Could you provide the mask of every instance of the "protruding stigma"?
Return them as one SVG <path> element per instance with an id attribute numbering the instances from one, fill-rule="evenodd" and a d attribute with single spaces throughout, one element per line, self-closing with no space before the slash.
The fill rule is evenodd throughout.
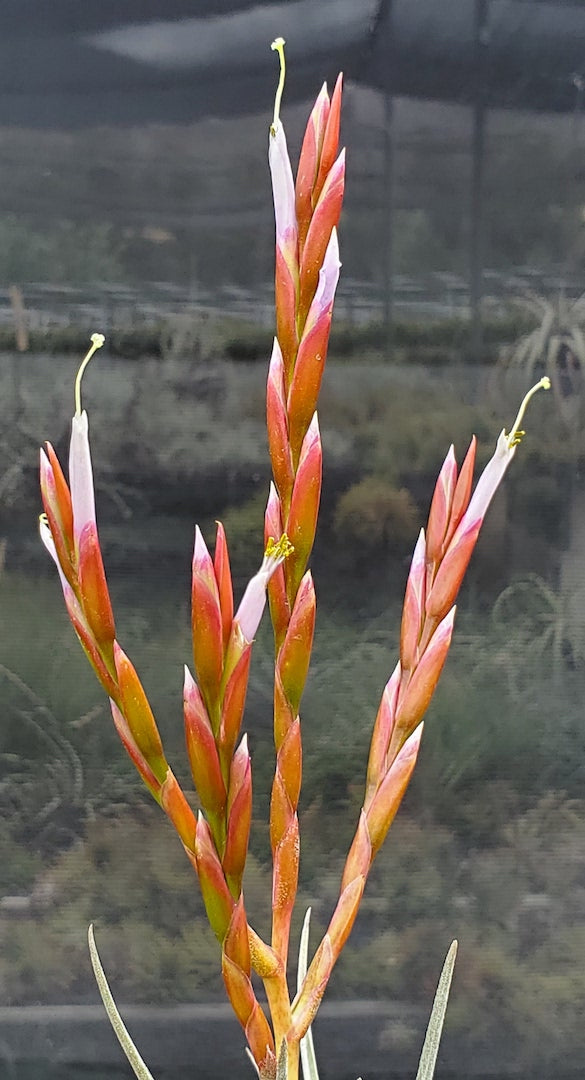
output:
<path id="1" fill-rule="evenodd" d="M 265 551 L 265 558 L 278 559 L 278 560 L 285 559 L 291 555 L 294 551 L 294 547 L 289 540 L 285 532 L 277 542 L 273 537 L 269 537 Z"/>
<path id="2" fill-rule="evenodd" d="M 81 381 L 85 370 L 89 362 L 96 351 L 104 345 L 105 339 L 104 335 L 95 332 L 91 337 L 91 346 L 83 360 L 78 370 L 75 382 L 75 415 L 80 417 L 81 411 Z"/>
<path id="3" fill-rule="evenodd" d="M 523 418 L 528 404 L 531 398 L 541 389 L 549 390 L 551 385 L 549 376 L 545 376 L 528 391 L 522 401 L 513 426 L 507 438 L 508 447 L 511 449 L 520 443 L 525 433 L 520 427 Z"/>
<path id="4" fill-rule="evenodd" d="M 270 130 L 272 135 L 274 136 L 278 127 L 279 121 L 279 115 L 286 74 L 286 68 L 284 50 L 285 41 L 283 37 L 278 37 L 271 43 L 271 49 L 278 52 L 280 65 L 280 75 L 275 97 L 274 114 Z"/>

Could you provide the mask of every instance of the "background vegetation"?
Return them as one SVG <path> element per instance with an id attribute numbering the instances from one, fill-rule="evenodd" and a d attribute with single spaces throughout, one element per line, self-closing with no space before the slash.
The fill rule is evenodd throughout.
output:
<path id="1" fill-rule="evenodd" d="M 450 1024 L 479 1049 L 504 1033 L 519 1044 L 524 1067 L 580 1057 L 585 986 L 582 957 L 585 916 L 585 733 L 583 717 L 585 637 L 567 608 L 566 569 L 581 541 L 577 468 L 583 454 L 578 431 L 568 442 L 551 398 L 541 397 L 530 414 L 528 435 L 491 514 L 460 602 L 455 647 L 426 727 L 423 754 L 411 791 L 373 872 L 362 915 L 331 989 L 341 997 L 387 996 L 429 1002 L 446 944 L 456 934 L 462 944 Z M 70 360 L 25 358 L 27 378 L 4 376 L 3 410 L 19 422 L 4 455 L 2 527 L 7 563 L 0 581 L 0 691 L 3 713 L 0 744 L 0 990 L 5 1003 L 88 1001 L 94 995 L 85 952 L 85 925 L 96 921 L 107 969 L 120 1000 L 207 1000 L 223 993 L 193 874 L 117 744 L 105 701 L 93 681 L 64 614 L 57 584 L 34 535 L 36 432 L 50 434 L 63 451 L 70 409 Z M 303 706 L 305 741 L 301 906 L 312 903 L 316 928 L 327 923 L 361 798 L 367 743 L 381 690 L 394 664 L 402 594 L 411 548 L 427 509 L 435 477 L 451 438 L 461 459 L 472 430 L 478 434 L 480 464 L 491 452 L 496 434 L 513 417 L 518 389 L 488 371 L 451 367 L 420 369 L 347 358 L 328 369 L 321 412 L 326 458 L 322 523 L 313 561 L 320 601 L 315 658 Z M 258 538 L 267 483 L 263 423 L 263 365 L 204 359 L 197 351 L 130 364 L 101 359 L 87 380 L 102 536 L 122 643 L 134 659 L 152 697 L 171 760 L 186 783 L 181 724 L 181 664 L 189 659 L 188 579 L 193 523 L 199 519 L 211 540 L 216 516 L 223 517 L 232 549 L 238 594 L 260 558 Z M 269 851 L 265 823 L 272 762 L 269 630 L 265 626 L 258 639 L 246 713 L 255 770 L 255 825 L 247 897 L 258 926 L 268 918 Z"/>

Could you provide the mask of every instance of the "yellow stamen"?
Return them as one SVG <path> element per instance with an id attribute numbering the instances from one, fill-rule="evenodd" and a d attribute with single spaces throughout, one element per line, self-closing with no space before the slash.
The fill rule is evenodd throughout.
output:
<path id="1" fill-rule="evenodd" d="M 277 37 L 271 44 L 271 49 L 278 52 L 280 65 L 280 75 L 276 93 L 275 100 L 273 120 L 270 129 L 272 136 L 275 136 L 279 122 L 279 116 L 280 108 L 285 81 L 286 69 L 284 51 L 285 40 L 281 37 Z"/>
<path id="2" fill-rule="evenodd" d="M 81 382 L 83 374 L 89 362 L 96 351 L 103 346 L 105 340 L 104 335 L 95 332 L 91 337 L 92 345 L 84 358 L 78 370 L 75 382 L 75 414 L 78 418 L 81 413 Z"/>
<path id="3" fill-rule="evenodd" d="M 49 520 L 47 514 L 43 512 L 39 516 L 39 526 L 43 525 L 50 529 Z"/>
<path id="4" fill-rule="evenodd" d="M 548 376 L 544 376 L 541 380 L 530 389 L 522 400 L 519 410 L 512 428 L 507 438 L 508 447 L 511 449 L 520 443 L 525 433 L 520 427 L 525 412 L 530 399 L 541 389 L 549 390 L 551 386 L 550 380 Z"/>
<path id="5" fill-rule="evenodd" d="M 286 534 L 285 532 L 277 542 L 273 537 L 269 537 L 264 554 L 266 558 L 285 559 L 291 555 L 294 551 L 294 547 L 290 542 Z"/>

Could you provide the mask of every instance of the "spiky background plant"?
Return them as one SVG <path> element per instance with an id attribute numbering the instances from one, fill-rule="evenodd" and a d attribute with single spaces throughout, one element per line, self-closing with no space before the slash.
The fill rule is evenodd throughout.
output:
<path id="1" fill-rule="evenodd" d="M 340 269 L 337 234 L 344 189 L 344 151 L 338 152 L 341 93 L 341 76 L 330 99 L 323 86 L 307 123 L 295 185 L 279 110 L 284 80 L 283 40 L 275 41 L 282 69 L 268 144 L 276 223 L 276 335 L 267 380 L 267 427 L 273 478 L 266 507 L 263 563 L 235 609 L 227 541 L 219 523 L 213 558 L 197 528 L 192 567 L 193 672 L 184 669 L 184 717 L 187 752 L 200 809 L 195 815 L 167 760 L 155 719 L 135 667 L 119 643 L 98 540 L 87 415 L 81 405 L 81 375 L 104 338 L 97 334 L 77 376 L 67 483 L 51 444 L 41 451 L 42 539 L 57 566 L 69 616 L 89 660 L 110 699 L 113 720 L 121 740 L 147 787 L 173 824 L 199 880 L 209 922 L 219 942 L 224 983 L 261 1079 L 297 1078 L 301 1043 L 307 1036 L 335 964 L 353 926 L 371 866 L 398 809 L 417 760 L 426 711 L 448 654 L 453 628 L 456 598 L 490 501 L 516 452 L 525 404 L 544 379 L 528 393 L 509 435 L 502 431 L 494 453 L 472 493 L 475 438 L 459 471 L 452 447 L 442 467 L 432 501 L 427 530 L 420 533 L 407 582 L 401 628 L 399 660 L 383 692 L 371 742 L 363 806 L 340 883 L 339 898 L 326 931 L 307 967 L 304 939 L 299 985 L 293 997 L 287 975 L 291 919 L 297 890 L 300 849 L 298 813 L 302 758 L 300 706 L 312 649 L 316 604 L 309 559 L 314 541 L 321 490 L 322 450 L 316 407 L 327 351 L 334 298 Z M 252 811 L 252 770 L 246 735 L 240 736 L 253 642 L 268 592 L 274 635 L 274 723 L 275 769 L 270 808 L 270 837 L 273 861 L 271 938 L 264 941 L 253 928 L 242 890 Z M 431 1076 L 455 950 L 449 957 L 419 1076 Z M 303 1042 L 305 1071 L 315 1076 L 307 1042 Z M 257 981 L 263 983 L 266 1005 L 256 994 Z"/>
<path id="2" fill-rule="evenodd" d="M 529 293 L 515 302 L 520 309 L 534 317 L 538 324 L 535 328 L 522 336 L 500 356 L 500 368 L 511 375 L 520 374 L 525 381 L 525 385 L 530 385 L 534 380 L 536 371 L 543 372 L 549 377 L 558 411 L 565 427 L 572 431 L 577 427 L 582 403 L 585 363 L 585 294 L 572 301 L 561 294 L 553 301 L 534 293 Z"/>

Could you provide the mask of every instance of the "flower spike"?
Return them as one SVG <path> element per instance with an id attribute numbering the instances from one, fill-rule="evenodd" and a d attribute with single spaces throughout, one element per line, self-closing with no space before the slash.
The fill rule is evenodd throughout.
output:
<path id="1" fill-rule="evenodd" d="M 276 333 L 268 371 L 266 409 L 272 478 L 264 518 L 265 556 L 235 609 L 227 539 L 218 522 L 213 558 L 197 526 L 192 559 L 191 614 L 194 674 L 184 668 L 183 703 L 186 750 L 199 807 L 196 814 L 169 765 L 155 717 L 136 669 L 118 641 L 98 537 L 88 417 L 81 400 L 81 381 L 90 359 L 105 341 L 95 333 L 75 379 L 68 483 L 50 443 L 41 451 L 40 480 L 44 513 L 40 520 L 41 539 L 57 567 L 69 619 L 109 700 L 113 722 L 121 742 L 147 788 L 169 818 L 198 877 L 208 920 L 219 942 L 223 978 L 230 1003 L 243 1028 L 260 1080 L 298 1080 L 300 1045 L 316 1013 L 335 964 L 354 924 L 370 869 L 403 799 L 418 758 L 425 713 L 449 654 L 458 592 L 489 506 L 524 434 L 521 426 L 528 403 L 537 390 L 551 387 L 546 376 L 526 394 L 509 434 L 502 430 L 492 457 L 472 492 L 476 444 L 473 438 L 460 469 L 452 446 L 440 471 L 431 504 L 427 528 L 420 530 L 406 584 L 397 662 L 384 689 L 373 728 L 362 808 L 342 875 L 337 903 L 309 969 L 303 957 L 294 1001 L 290 995 L 287 971 L 291 922 L 297 891 L 300 855 L 299 803 L 302 777 L 302 702 L 309 671 L 316 617 L 316 597 L 309 561 L 315 539 L 321 491 L 323 456 L 317 402 L 325 368 L 332 314 L 341 265 L 337 232 L 345 186 L 345 150 L 339 148 L 342 79 L 339 75 L 331 99 L 324 84 L 308 120 L 295 181 L 280 113 L 286 73 L 283 38 L 273 40 L 280 67 L 268 153 L 274 203 Z M 274 635 L 273 731 L 275 767 L 270 797 L 269 836 L 272 859 L 272 922 L 269 940 L 263 940 L 248 922 L 242 889 L 252 818 L 252 762 L 246 734 L 241 732 L 253 644 L 268 595 Z M 262 979 L 270 1018 L 257 999 L 251 976 Z"/>
<path id="2" fill-rule="evenodd" d="M 399 662 L 384 691 L 373 732 L 363 809 L 343 875 L 339 903 L 295 1002 L 293 1012 L 295 1031 L 303 1035 L 314 1014 L 316 985 L 320 996 L 355 918 L 369 869 L 401 802 L 416 763 L 423 728 L 422 719 L 431 700 L 450 648 L 455 614 L 455 601 L 488 508 L 522 437 L 520 426 L 528 403 L 537 390 L 550 386 L 546 376 L 526 394 L 509 435 L 502 431 L 493 455 L 471 495 L 475 443 L 473 439 L 459 475 L 452 447 L 440 472 L 431 506 L 427 531 L 422 530 L 415 548 L 403 606 Z M 324 963 L 323 947 L 327 941 L 328 964 Z"/>

